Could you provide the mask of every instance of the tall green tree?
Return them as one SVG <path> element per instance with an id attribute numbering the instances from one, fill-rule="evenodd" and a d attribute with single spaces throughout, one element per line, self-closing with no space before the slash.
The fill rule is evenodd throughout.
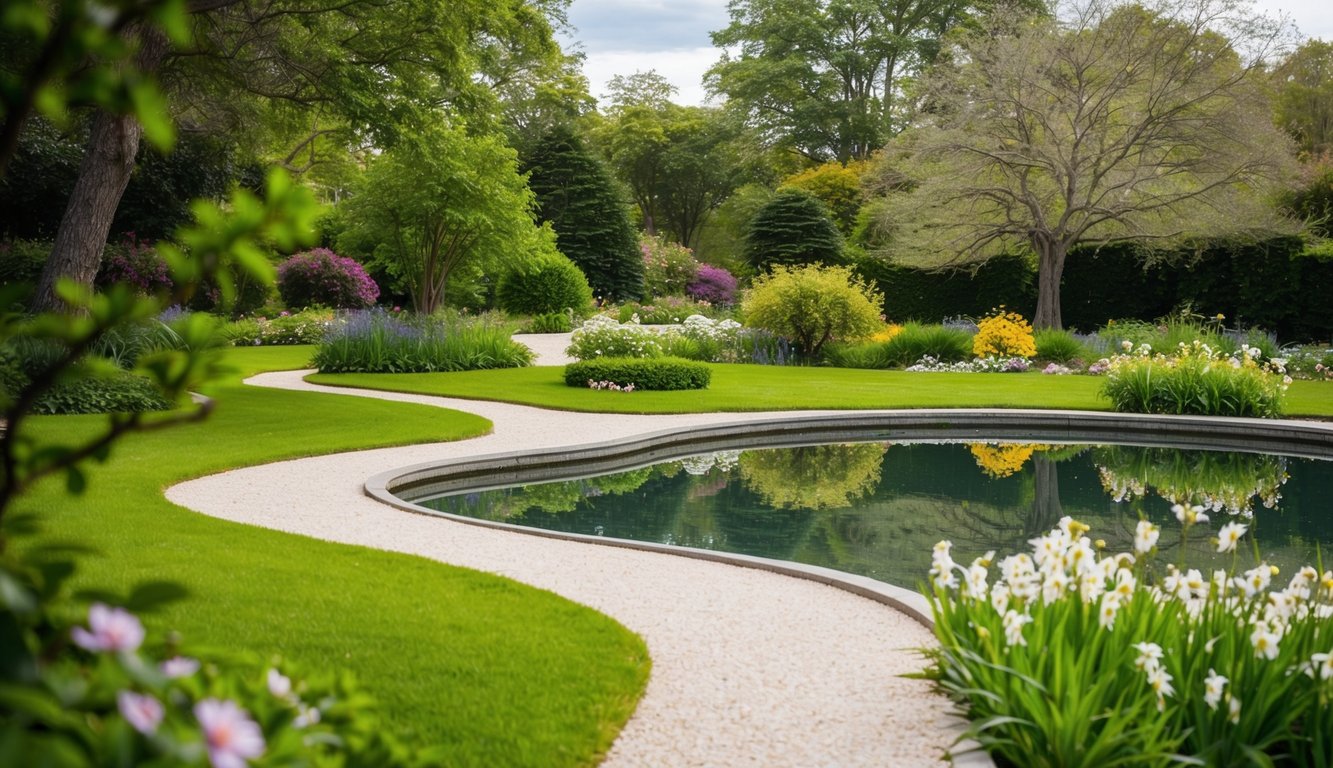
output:
<path id="1" fill-rule="evenodd" d="M 552 129 L 536 144 L 524 164 L 539 206 L 540 220 L 550 223 L 556 234 L 558 248 L 583 271 L 598 298 L 617 301 L 642 298 L 643 289 L 643 263 L 625 205 L 620 198 L 610 173 L 569 126 L 561 125 Z"/>
<path id="2" fill-rule="evenodd" d="M 707 82 L 712 93 L 725 96 L 729 105 L 740 110 L 769 142 L 818 162 L 865 159 L 901 127 L 907 108 L 904 85 L 934 59 L 941 36 L 967 16 L 971 0 L 733 0 L 729 5 L 731 24 L 711 36 L 715 45 L 725 50 L 720 60 L 708 71 Z"/>
<path id="3" fill-rule="evenodd" d="M 310 120 L 309 148 L 334 133 L 369 137 L 379 147 L 391 146 L 405 127 L 430 119 L 430 111 L 445 104 L 462 113 L 488 115 L 495 102 L 493 85 L 481 71 L 482 53 L 521 30 L 531 42 L 550 34 L 550 27 L 537 24 L 543 14 L 526 14 L 528 0 L 272 0 L 193 0 L 185 4 L 189 21 L 172 28 L 178 39 L 173 47 L 160 27 L 137 19 L 116 30 L 115 38 L 132 54 L 126 56 L 143 82 L 159 81 L 169 99 L 156 113 L 199 124 L 247 125 L 254 109 L 285 105 L 304 117 L 313 109 L 322 118 Z M 90 284 L 117 205 L 134 166 L 142 127 L 136 116 L 104 109 L 93 114 L 88 148 L 54 245 L 53 254 L 34 298 L 34 309 L 55 308 L 61 304 L 51 288 L 60 276 Z M 67 6 L 85 4 L 80 0 L 43 4 L 54 19 L 62 18 Z M 289 167 L 298 160 L 296 152 L 287 158 Z"/>
<path id="4" fill-rule="evenodd" d="M 902 154 L 918 185 L 909 193 L 889 196 L 894 251 L 899 258 L 925 264 L 961 264 L 1028 249 L 1037 256 L 1039 289 L 1035 327 L 1061 328 L 1060 285 L 1066 260 L 1075 245 L 1139 242 L 1150 249 L 1193 236 L 1251 235 L 1292 230 L 1264 195 L 1294 170 L 1289 140 L 1273 126 L 1262 64 L 1283 39 L 1284 29 L 1264 17 L 1245 16 L 1230 0 L 1189 0 L 1134 7 L 1091 0 L 1061 11 L 1061 22 L 997 16 L 984 30 L 964 38 L 954 56 L 960 66 L 940 69 L 927 92 L 933 107 L 929 122 L 891 147 L 890 155 Z"/>
<path id="5" fill-rule="evenodd" d="M 718 108 L 682 106 L 670 102 L 676 88 L 654 71 L 614 77 L 608 86 L 609 96 L 606 117 L 593 133 L 621 182 L 629 189 L 640 214 L 644 229 L 650 234 L 665 233 L 687 248 L 696 245 L 701 227 L 711 212 L 750 174 L 755 163 L 744 148 L 748 143 L 743 127 Z"/>
<path id="6" fill-rule="evenodd" d="M 746 238 L 745 255 L 747 262 L 759 273 L 775 265 L 800 266 L 813 264 L 834 265 L 843 262 L 843 239 L 826 205 L 812 194 L 800 189 L 790 188 L 778 191 L 758 212 L 752 221 Z"/>
<path id="7" fill-rule="evenodd" d="M 1276 105 L 1276 122 L 1293 136 L 1304 153 L 1314 156 L 1333 152 L 1333 43 L 1312 38 L 1288 55 L 1274 71 L 1274 79 L 1277 92 Z"/>
<path id="8" fill-rule="evenodd" d="M 538 226 L 533 219 L 534 198 L 517 169 L 517 154 L 497 136 L 469 136 L 462 127 L 438 124 L 402 141 L 372 161 L 360 191 L 341 205 L 347 226 L 342 239 L 349 244 L 374 241 L 373 265 L 382 267 L 409 292 L 417 312 L 431 314 L 443 305 L 450 279 L 461 266 L 482 266 L 494 274 L 511 264 L 555 250 L 550 230 Z"/>

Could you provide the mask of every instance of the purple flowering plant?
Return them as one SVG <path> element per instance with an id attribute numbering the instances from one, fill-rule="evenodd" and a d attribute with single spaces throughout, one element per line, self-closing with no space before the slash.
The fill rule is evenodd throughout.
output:
<path id="1" fill-rule="evenodd" d="M 153 243 L 139 240 L 134 232 L 127 232 L 119 244 L 107 246 L 94 283 L 101 287 L 117 284 L 125 284 L 131 286 L 135 293 L 142 295 L 164 293 L 172 289 L 172 281 L 167 263 L 158 253 Z"/>
<path id="2" fill-rule="evenodd" d="M 715 305 L 729 306 L 735 303 L 737 286 L 737 279 L 725 268 L 701 264 L 694 278 L 686 287 L 686 293 L 693 299 Z"/>
<path id="3" fill-rule="evenodd" d="M 375 282 L 355 260 L 340 256 L 327 248 L 316 248 L 293 255 L 277 268 L 277 285 L 284 302 L 290 307 L 297 309 L 316 305 L 337 309 L 365 309 L 373 306 L 380 292 Z"/>

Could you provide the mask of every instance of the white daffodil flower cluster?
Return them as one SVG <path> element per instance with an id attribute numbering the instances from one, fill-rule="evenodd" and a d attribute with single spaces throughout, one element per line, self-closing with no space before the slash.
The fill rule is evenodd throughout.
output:
<path id="1" fill-rule="evenodd" d="M 1248 642 L 1254 659 L 1261 663 L 1279 660 L 1318 681 L 1333 680 L 1333 653 L 1319 653 L 1297 660 L 1282 656 L 1282 644 L 1300 623 L 1333 620 L 1333 570 L 1322 573 L 1309 566 L 1300 569 L 1283 590 L 1270 589 L 1280 569 L 1265 563 L 1239 573 L 1217 570 L 1208 577 L 1199 570 L 1166 565 L 1164 576 L 1150 584 L 1146 560 L 1155 553 L 1162 530 L 1147 519 L 1139 521 L 1134 532 L 1133 553 L 1104 553 L 1105 543 L 1087 538 L 1088 527 L 1066 516 L 1048 533 L 1029 541 L 1031 552 L 1014 554 L 998 561 L 995 583 L 987 583 L 994 552 L 989 552 L 965 566 L 953 561 L 949 540 L 935 544 L 929 576 L 937 601 L 953 601 L 958 610 L 967 610 L 980 630 L 979 611 L 995 610 L 1004 629 L 1004 642 L 1009 653 L 1030 643 L 1024 629 L 1040 619 L 1047 608 L 1063 601 L 1078 601 L 1095 611 L 1100 629 L 1113 633 L 1122 610 L 1136 600 L 1149 600 L 1163 607 L 1177 602 L 1189 645 L 1199 627 L 1212 634 L 1220 626 L 1239 643 Z M 1133 665 L 1156 696 L 1159 711 L 1176 695 L 1178 682 L 1170 672 L 1167 657 L 1174 652 L 1146 639 L 1131 645 L 1137 652 Z M 1240 698 L 1227 690 L 1230 680 L 1211 667 L 1201 682 L 1204 703 L 1213 711 L 1225 703 L 1228 721 L 1238 722 L 1241 706 Z M 1249 526 L 1229 521 L 1218 531 L 1217 552 L 1234 552 Z M 1210 520 L 1203 507 L 1178 504 L 1172 507 L 1185 532 Z M 1199 644 L 1205 654 L 1213 654 L 1218 636 Z"/>

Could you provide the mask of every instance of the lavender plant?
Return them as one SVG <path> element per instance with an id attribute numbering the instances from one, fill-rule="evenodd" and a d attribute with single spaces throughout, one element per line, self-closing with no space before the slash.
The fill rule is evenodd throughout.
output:
<path id="1" fill-rule="evenodd" d="M 534 357 L 530 349 L 512 340 L 508 326 L 482 318 L 399 316 L 377 309 L 347 314 L 326 333 L 315 353 L 313 363 L 321 372 L 332 373 L 357 372 L 380 373 L 432 372 L 528 366 Z"/>

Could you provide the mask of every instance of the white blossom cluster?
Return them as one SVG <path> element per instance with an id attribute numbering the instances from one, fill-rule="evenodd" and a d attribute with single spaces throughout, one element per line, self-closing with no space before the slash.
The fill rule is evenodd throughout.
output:
<path id="1" fill-rule="evenodd" d="M 1140 520 L 1135 529 L 1133 553 L 1098 554 L 1105 544 L 1085 537 L 1088 527 L 1066 516 L 1047 534 L 1031 540 L 1032 552 L 1012 555 L 997 562 L 999 575 L 993 584 L 987 581 L 995 552 L 989 552 L 964 566 L 952 560 L 949 540 L 935 544 L 929 576 L 939 592 L 958 591 L 960 600 L 987 604 L 1001 617 L 1006 646 L 1027 646 L 1023 628 L 1033 622 L 1032 607 L 1071 599 L 1096 608 L 1100 628 L 1113 631 L 1119 612 L 1134 599 L 1149 599 L 1161 605 L 1178 600 L 1192 628 L 1206 615 L 1232 615 L 1238 636 L 1248 638 L 1255 658 L 1270 661 L 1278 658 L 1282 641 L 1297 622 L 1333 619 L 1333 570 L 1320 574 L 1314 567 L 1302 567 L 1282 590 L 1269 590 L 1278 569 L 1265 563 L 1235 575 L 1219 569 L 1207 577 L 1197 569 L 1182 570 L 1170 565 L 1160 584 L 1142 584 L 1134 566 L 1137 560 L 1155 551 L 1162 530 L 1150 521 Z M 1153 642 L 1139 642 L 1135 667 L 1157 696 L 1159 709 L 1176 693 L 1172 677 L 1162 662 L 1162 649 Z M 1211 668 L 1202 683 L 1205 703 L 1214 710 L 1225 701 L 1232 722 L 1239 718 L 1240 699 L 1225 690 L 1229 680 Z M 1333 654 L 1315 653 L 1294 670 L 1322 680 L 1333 679 Z M 1234 552 L 1249 527 L 1233 520 L 1219 528 L 1217 552 Z M 1172 509 L 1185 530 L 1210 521 L 1203 507 L 1177 504 Z M 1211 654 L 1215 637 L 1203 647 Z"/>

